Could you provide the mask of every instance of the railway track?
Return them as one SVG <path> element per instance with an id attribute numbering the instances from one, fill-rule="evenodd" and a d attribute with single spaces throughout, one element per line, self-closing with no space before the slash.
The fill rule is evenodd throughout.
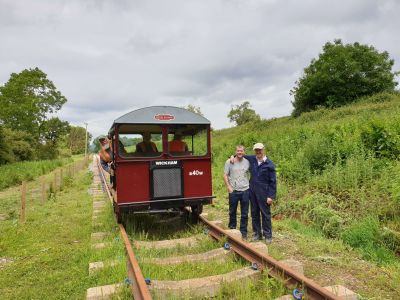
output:
<path id="1" fill-rule="evenodd" d="M 179 287 L 177 281 L 156 281 L 145 280 L 129 236 L 126 229 L 123 224 L 118 224 L 121 236 L 124 242 L 127 260 L 128 275 L 133 299 L 152 299 L 152 294 L 149 290 L 157 291 L 157 289 L 161 290 L 164 295 L 159 298 L 168 298 L 164 291 L 173 291 L 174 288 L 179 289 L 184 286 L 194 289 L 203 289 L 206 295 L 213 296 L 206 290 L 210 288 L 205 282 L 217 282 L 224 281 L 228 278 L 235 278 L 239 280 L 256 273 L 267 272 L 269 276 L 281 281 L 288 289 L 292 290 L 296 288 L 300 289 L 304 294 L 306 299 L 330 299 L 334 300 L 345 299 L 354 299 L 336 296 L 333 292 L 319 285 L 310 279 L 296 272 L 283 263 L 276 260 L 261 250 L 255 247 L 253 243 L 248 243 L 243 241 L 237 236 L 223 229 L 214 222 L 207 220 L 204 216 L 200 216 L 200 221 L 204 226 L 205 232 L 217 241 L 223 242 L 226 249 L 233 252 L 244 260 L 248 262 L 249 267 L 245 270 L 240 269 L 227 275 L 205 277 L 197 286 L 190 280 L 183 280 Z M 215 249 L 203 255 L 199 254 L 186 255 L 185 258 L 160 259 L 159 262 L 162 266 L 163 262 L 167 264 L 174 260 L 178 262 L 184 260 L 205 261 L 213 259 L 211 255 L 217 255 L 221 256 L 221 250 Z M 109 201 L 113 201 L 111 192 L 105 176 L 99 163 L 98 159 L 96 159 L 97 165 L 103 188 L 107 195 Z M 135 247 L 146 247 L 144 243 L 137 242 Z M 164 241 L 158 241 L 156 245 L 160 247 Z M 180 239 L 183 243 L 188 239 Z"/>

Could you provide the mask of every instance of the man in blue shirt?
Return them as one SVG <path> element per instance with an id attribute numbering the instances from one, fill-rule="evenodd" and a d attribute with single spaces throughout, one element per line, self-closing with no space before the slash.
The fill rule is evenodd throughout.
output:
<path id="1" fill-rule="evenodd" d="M 263 143 L 257 143 L 252 147 L 256 155 L 246 156 L 245 157 L 250 163 L 251 176 L 250 181 L 250 195 L 251 209 L 252 223 L 254 234 L 253 240 L 262 239 L 262 232 L 266 242 L 269 245 L 272 241 L 272 230 L 270 206 L 275 198 L 276 196 L 276 174 L 275 167 L 272 161 L 266 157 Z"/>
<path id="2" fill-rule="evenodd" d="M 243 156 L 250 162 L 250 171 L 251 175 L 250 180 L 250 200 L 251 208 L 252 224 L 254 235 L 253 240 L 260 240 L 264 237 L 267 244 L 272 243 L 272 230 L 270 206 L 275 198 L 276 196 L 276 174 L 275 167 L 272 161 L 266 157 L 263 143 L 257 143 L 252 147 L 256 155 L 247 155 Z M 234 163 L 233 157 L 231 157 L 231 162 Z"/>

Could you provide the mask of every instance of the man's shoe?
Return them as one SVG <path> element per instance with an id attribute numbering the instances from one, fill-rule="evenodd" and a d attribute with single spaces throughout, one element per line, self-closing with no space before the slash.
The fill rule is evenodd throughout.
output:
<path id="1" fill-rule="evenodd" d="M 260 240 L 261 238 L 261 236 L 259 235 L 254 235 L 252 240 L 255 242 Z"/>
<path id="2" fill-rule="evenodd" d="M 242 240 L 247 241 L 248 240 L 248 236 L 243 234 L 242 235 Z"/>
<path id="3" fill-rule="evenodd" d="M 265 238 L 265 243 L 268 245 L 272 243 L 272 238 Z"/>
<path id="4" fill-rule="evenodd" d="M 227 227 L 230 229 L 236 229 L 236 227 L 230 226 Z"/>

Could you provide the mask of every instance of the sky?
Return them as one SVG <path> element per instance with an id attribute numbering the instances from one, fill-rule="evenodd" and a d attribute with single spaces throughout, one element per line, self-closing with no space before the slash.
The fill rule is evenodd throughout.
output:
<path id="1" fill-rule="evenodd" d="M 314 0 L 180 0 L 157 1 L 149 0 L 62 0 L 34 1 L 0 0 L 0 85 L 6 83 L 11 73 L 18 73 L 24 69 L 37 67 L 44 71 L 68 100 L 59 113 L 59 117 L 77 126 L 83 126 L 87 121 L 90 132 L 95 136 L 106 133 L 115 119 L 132 110 L 153 105 L 186 106 L 190 104 L 198 106 L 216 129 L 234 126 L 228 121 L 227 115 L 232 106 L 247 100 L 262 118 L 271 118 L 289 115 L 292 110 L 290 90 L 312 59 L 318 56 L 326 42 L 339 38 L 346 43 L 358 42 L 375 46 L 380 51 L 387 51 L 396 62 L 393 69 L 400 70 L 400 17 L 400 0 L 356 0 L 336 1 Z"/>

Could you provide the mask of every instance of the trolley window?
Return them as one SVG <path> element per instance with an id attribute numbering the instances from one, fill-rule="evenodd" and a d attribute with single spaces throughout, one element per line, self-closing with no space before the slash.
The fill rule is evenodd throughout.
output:
<path id="1" fill-rule="evenodd" d="M 203 156 L 207 155 L 208 151 L 208 125 L 175 125 L 169 127 L 168 134 L 168 151 L 171 156 Z"/>
<path id="2" fill-rule="evenodd" d="M 155 125 L 130 125 L 121 125 L 119 128 L 119 134 L 118 138 L 119 142 L 119 155 L 126 158 L 133 157 L 157 157 L 161 156 L 163 150 L 162 147 L 162 130 L 161 126 Z"/>

